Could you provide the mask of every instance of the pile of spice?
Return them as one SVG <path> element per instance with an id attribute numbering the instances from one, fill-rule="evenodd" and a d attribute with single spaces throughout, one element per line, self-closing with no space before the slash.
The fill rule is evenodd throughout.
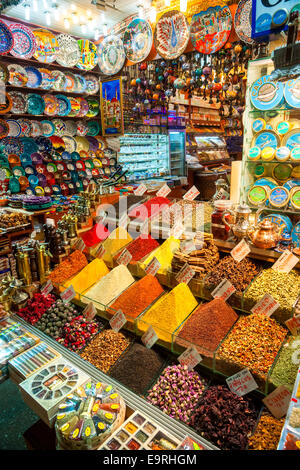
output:
<path id="1" fill-rule="evenodd" d="M 266 270 L 265 270 L 254 280 L 245 293 L 244 298 L 245 306 L 250 309 L 256 303 L 267 293 L 271 295 L 281 306 L 273 313 L 273 317 L 281 323 L 283 323 L 292 316 L 292 308 L 299 295 L 300 287 L 300 276 L 294 269 L 288 273 L 276 271 L 271 268 Z"/>
<path id="2" fill-rule="evenodd" d="M 106 306 L 118 296 L 134 282 L 134 279 L 129 271 L 125 265 L 119 265 L 111 271 L 98 282 L 89 289 L 85 291 L 82 300 L 85 303 L 89 303 L 90 300 L 97 302 L 103 306 Z"/>
<path id="3" fill-rule="evenodd" d="M 112 263 L 114 254 L 122 248 L 129 244 L 132 240 L 132 238 L 126 230 L 121 226 L 112 231 L 107 239 L 103 242 L 102 246 L 105 251 L 102 257 L 103 260 L 108 263 Z"/>
<path id="4" fill-rule="evenodd" d="M 57 340 L 58 342 L 62 344 L 67 348 L 72 350 L 76 352 L 80 350 L 91 340 L 94 335 L 104 328 L 103 324 L 97 321 L 92 320 L 92 321 L 87 320 L 83 315 L 79 315 L 70 321 L 64 324 L 61 335 Z"/>
<path id="5" fill-rule="evenodd" d="M 298 351 L 300 343 L 300 336 L 294 336 L 289 338 L 289 341 L 283 345 L 269 379 L 277 387 L 284 384 L 292 393 L 294 385 L 299 366 Z"/>
<path id="6" fill-rule="evenodd" d="M 167 270 L 171 268 L 172 260 L 175 252 L 179 249 L 180 245 L 180 241 L 171 236 L 160 246 L 156 250 L 152 251 L 150 255 L 145 259 L 141 263 L 141 269 L 145 269 L 147 265 L 151 262 L 154 257 L 157 259 L 160 264 L 160 267 L 158 271 L 159 275 L 167 272 Z"/>
<path id="7" fill-rule="evenodd" d="M 159 243 L 154 239 L 152 238 L 150 234 L 146 234 L 137 238 L 129 244 L 126 248 L 131 255 L 132 256 L 131 263 L 139 261 L 150 253 L 154 250 L 159 247 Z"/>
<path id="8" fill-rule="evenodd" d="M 164 197 L 157 196 L 150 199 L 144 203 L 137 206 L 130 210 L 128 214 L 129 217 L 144 221 L 145 220 L 153 217 L 160 213 L 167 206 L 172 204 L 170 200 Z"/>
<path id="9" fill-rule="evenodd" d="M 84 268 L 88 263 L 84 254 L 80 250 L 76 250 L 68 256 L 68 258 L 61 262 L 52 272 L 49 277 L 53 284 L 61 284 L 76 274 Z"/>
<path id="10" fill-rule="evenodd" d="M 117 380 L 138 394 L 144 394 L 154 378 L 156 378 L 164 364 L 165 361 L 161 355 L 153 350 L 135 342 L 124 354 L 110 371 L 109 375 Z"/>
<path id="11" fill-rule="evenodd" d="M 195 345 L 201 354 L 211 357 L 221 341 L 226 335 L 237 319 L 238 317 L 234 310 L 222 299 L 217 298 L 206 304 L 200 305 L 185 322 L 177 334 L 176 343 L 181 344 L 186 344 L 183 340 L 187 341 Z"/>
<path id="12" fill-rule="evenodd" d="M 223 450 L 245 450 L 248 445 L 248 436 L 253 430 L 256 423 L 257 415 L 254 405 L 251 400 L 244 397 L 240 397 L 232 392 L 225 386 L 213 386 L 206 389 L 200 398 L 197 408 L 191 419 L 190 424 L 196 431 L 200 435 L 218 447 Z"/>
<path id="13" fill-rule="evenodd" d="M 173 290 L 159 298 L 157 302 L 138 319 L 138 328 L 143 331 L 146 331 L 150 325 L 153 327 L 159 339 L 171 343 L 172 339 L 172 334 L 176 329 L 198 305 L 197 301 L 188 287 L 185 283 L 179 283 Z"/>
<path id="14" fill-rule="evenodd" d="M 88 289 L 94 284 L 104 277 L 104 276 L 110 272 L 106 265 L 102 259 L 97 258 L 92 261 L 86 266 L 76 275 L 64 283 L 63 289 L 72 285 L 76 293 L 77 293 L 76 298 L 79 298 L 82 293 Z"/>
<path id="15" fill-rule="evenodd" d="M 84 350 L 81 354 L 81 357 L 86 360 L 105 373 L 107 373 L 111 367 L 130 344 L 129 340 L 121 333 L 109 329 L 101 332 L 96 336 Z"/>
<path id="16" fill-rule="evenodd" d="M 188 370 L 187 366 L 179 365 L 174 365 L 166 368 L 154 386 L 149 392 L 147 399 L 150 403 L 160 408 L 165 413 L 171 417 L 179 420 L 185 423 L 188 423 L 193 412 L 199 401 L 203 392 L 206 387 L 206 383 L 204 379 L 200 377 L 198 373 L 193 370 L 189 371 Z"/>
<path id="17" fill-rule="evenodd" d="M 110 307 L 112 312 L 117 311 L 121 309 L 127 320 L 131 321 L 136 318 L 152 303 L 164 292 L 164 290 L 155 276 L 149 274 L 133 284 L 124 291 Z"/>
<path id="18" fill-rule="evenodd" d="M 253 279 L 254 277 L 258 275 L 262 268 L 259 264 L 245 257 L 241 262 L 237 262 L 230 256 L 226 256 L 220 260 L 218 264 L 209 272 L 205 280 L 205 283 L 212 288 L 217 286 L 224 278 L 228 280 L 236 289 L 237 293 L 241 294 L 243 292 Z"/>
<path id="19" fill-rule="evenodd" d="M 203 279 L 208 272 L 218 263 L 219 259 L 219 253 L 218 249 L 214 243 L 212 235 L 210 234 L 203 233 L 201 239 L 201 249 L 194 250 L 189 253 L 184 253 L 186 252 L 180 250 L 175 252 L 172 261 L 172 270 L 174 273 L 178 273 L 186 263 L 190 265 L 195 272 L 194 278 Z"/>
<path id="20" fill-rule="evenodd" d="M 258 313 L 247 316 L 241 316 L 235 324 L 230 332 L 219 348 L 217 354 L 217 359 L 225 360 L 225 363 L 234 364 L 242 369 L 247 367 L 252 373 L 265 380 L 267 374 L 274 361 L 277 354 L 287 334 L 287 330 L 282 327 L 273 319 L 263 314 Z"/>
<path id="21" fill-rule="evenodd" d="M 91 247 L 96 245 L 103 241 L 108 237 L 110 233 L 106 226 L 99 222 L 98 222 L 89 230 L 81 234 L 81 237 L 87 247 Z"/>
<path id="22" fill-rule="evenodd" d="M 249 450 L 276 450 L 284 423 L 284 418 L 278 419 L 273 416 L 269 413 L 263 413 L 261 416 L 255 431 L 253 435 L 249 439 Z"/>
<path id="23" fill-rule="evenodd" d="M 35 293 L 31 299 L 30 299 L 25 307 L 20 309 L 17 313 L 19 316 L 29 323 L 33 325 L 40 319 L 43 315 L 54 303 L 56 299 L 52 294 L 45 295 L 41 293 Z"/>

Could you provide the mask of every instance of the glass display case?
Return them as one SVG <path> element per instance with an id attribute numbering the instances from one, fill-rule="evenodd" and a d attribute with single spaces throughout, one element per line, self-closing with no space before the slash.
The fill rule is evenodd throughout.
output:
<path id="1" fill-rule="evenodd" d="M 184 176 L 186 175 L 185 154 L 185 130 L 169 130 L 170 154 L 170 163 L 171 175 Z"/>
<path id="2" fill-rule="evenodd" d="M 220 163 L 230 159 L 227 149 L 225 137 L 217 133 L 199 133 L 195 131 L 187 133 L 186 150 L 187 156 L 191 159 L 197 160 L 199 163 L 203 165 L 216 162 L 216 163 Z"/>
<path id="3" fill-rule="evenodd" d="M 168 135 L 158 134 L 126 134 L 120 138 L 120 150 L 118 154 L 118 162 L 122 164 L 123 170 L 127 170 L 127 180 L 132 182 L 138 180 L 164 176 L 170 174 L 169 140 Z"/>

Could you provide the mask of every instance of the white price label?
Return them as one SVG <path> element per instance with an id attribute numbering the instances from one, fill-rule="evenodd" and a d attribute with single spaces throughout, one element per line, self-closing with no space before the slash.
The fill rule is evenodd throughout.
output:
<path id="1" fill-rule="evenodd" d="M 194 240 L 181 240 L 180 243 L 180 249 L 183 253 L 188 254 L 196 250 L 196 246 L 194 242 Z"/>
<path id="2" fill-rule="evenodd" d="M 181 282 L 188 284 L 190 280 L 194 277 L 195 273 L 195 271 L 187 264 L 189 263 L 185 263 L 185 264 L 176 276 L 176 281 L 177 279 L 178 283 L 183 283 Z"/>
<path id="3" fill-rule="evenodd" d="M 152 326 L 151 325 L 141 338 L 141 340 L 146 347 L 150 349 L 156 342 L 158 339 L 158 337 Z"/>
<path id="4" fill-rule="evenodd" d="M 85 316 L 88 321 L 92 321 L 96 315 L 96 309 L 93 303 L 91 301 L 83 311 L 83 316 Z"/>
<path id="5" fill-rule="evenodd" d="M 152 274 L 154 277 L 161 266 L 159 262 L 155 256 L 146 267 L 145 270 L 145 272 L 148 274 Z"/>
<path id="6" fill-rule="evenodd" d="M 138 196 L 142 196 L 147 190 L 147 188 L 144 184 L 140 184 L 136 190 L 134 191 L 134 195 Z"/>
<path id="7" fill-rule="evenodd" d="M 166 197 L 171 191 L 170 187 L 166 184 L 165 184 L 157 191 L 156 196 L 161 197 Z"/>
<path id="8" fill-rule="evenodd" d="M 286 325 L 293 335 L 297 335 L 300 334 L 300 314 L 289 319 L 285 322 Z"/>
<path id="9" fill-rule="evenodd" d="M 50 218 L 46 218 L 46 224 L 52 226 L 56 227 L 55 226 L 55 220 Z"/>
<path id="10" fill-rule="evenodd" d="M 250 252 L 251 251 L 249 246 L 245 240 L 246 239 L 242 239 L 231 251 L 231 255 L 235 261 L 239 262 L 247 256 Z"/>
<path id="11" fill-rule="evenodd" d="M 171 234 L 175 239 L 179 239 L 184 232 L 185 230 L 184 225 L 183 227 L 182 223 L 178 223 L 172 228 L 171 233 Z"/>
<path id="12" fill-rule="evenodd" d="M 60 295 L 64 303 L 67 303 L 71 301 L 76 295 L 75 291 L 73 286 L 72 285 L 66 289 Z"/>
<path id="13" fill-rule="evenodd" d="M 192 370 L 198 363 L 202 361 L 202 358 L 194 346 L 192 346 L 187 349 L 178 357 L 178 362 L 179 360 L 180 364 L 188 366 L 188 370 Z"/>
<path id="14" fill-rule="evenodd" d="M 278 271 L 288 273 L 295 267 L 299 260 L 299 258 L 293 254 L 293 253 L 288 250 L 285 250 L 275 263 L 273 264 L 272 269 Z"/>
<path id="15" fill-rule="evenodd" d="M 82 251 L 86 248 L 86 246 L 84 242 L 81 238 L 78 238 L 75 242 L 73 246 L 73 248 L 77 250 Z"/>
<path id="16" fill-rule="evenodd" d="M 281 385 L 275 389 L 275 390 L 262 400 L 263 402 L 275 418 L 279 419 L 286 415 L 290 402 L 291 396 L 291 392 L 283 385 Z"/>
<path id="17" fill-rule="evenodd" d="M 194 185 L 183 197 L 183 199 L 191 201 L 195 199 L 200 193 L 196 187 Z"/>
<path id="18" fill-rule="evenodd" d="M 252 313 L 262 313 L 270 317 L 278 308 L 280 304 L 274 300 L 274 299 L 271 295 L 267 293 L 262 298 L 251 310 Z"/>
<path id="19" fill-rule="evenodd" d="M 122 311 L 123 310 L 118 310 L 116 314 L 113 316 L 109 322 L 112 329 L 118 332 L 126 323 L 127 321 L 125 316 Z"/>
<path id="20" fill-rule="evenodd" d="M 235 287 L 226 279 L 224 279 L 212 292 L 212 296 L 215 298 L 221 298 L 225 301 L 236 291 Z"/>
<path id="21" fill-rule="evenodd" d="M 130 222 L 130 220 L 129 216 L 125 213 L 126 214 L 123 214 L 119 220 L 119 227 L 121 227 L 125 229 L 126 229 L 126 228 Z"/>
<path id="22" fill-rule="evenodd" d="M 116 259 L 116 261 L 119 265 L 122 264 L 127 266 L 130 262 L 132 258 L 132 256 L 128 250 L 126 249 L 124 249 L 119 255 Z"/>
<path id="23" fill-rule="evenodd" d="M 46 284 L 41 288 L 41 293 L 45 295 L 48 295 L 53 289 L 53 285 L 51 281 L 52 280 L 48 280 Z"/>
<path id="24" fill-rule="evenodd" d="M 105 252 L 104 246 L 101 244 L 98 248 L 95 253 L 95 256 L 98 258 L 102 258 L 104 256 Z"/>
<path id="25" fill-rule="evenodd" d="M 250 371 L 246 368 L 230 377 L 226 379 L 227 384 L 229 388 L 232 392 L 237 394 L 238 396 L 242 396 L 258 388 L 258 386 L 253 377 Z"/>

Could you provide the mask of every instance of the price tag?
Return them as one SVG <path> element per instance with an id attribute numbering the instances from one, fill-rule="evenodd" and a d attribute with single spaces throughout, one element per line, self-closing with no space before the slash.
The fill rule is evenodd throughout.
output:
<path id="1" fill-rule="evenodd" d="M 132 258 L 132 256 L 127 249 L 124 249 L 119 255 L 116 259 L 116 260 L 119 265 L 122 264 L 126 265 L 127 266 L 130 262 Z"/>
<path id="2" fill-rule="evenodd" d="M 300 334 L 300 314 L 289 319 L 285 322 L 286 325 L 293 335 L 297 335 Z"/>
<path id="3" fill-rule="evenodd" d="M 198 190 L 194 185 L 183 197 L 183 199 L 191 201 L 193 200 L 200 194 Z"/>
<path id="4" fill-rule="evenodd" d="M 250 252 L 251 251 L 249 246 L 245 240 L 246 239 L 242 239 L 231 251 L 231 255 L 235 261 L 239 262 L 247 256 Z"/>
<path id="5" fill-rule="evenodd" d="M 185 263 L 185 264 L 176 276 L 176 281 L 177 279 L 178 283 L 183 283 L 181 282 L 188 284 L 195 274 L 195 271 L 187 264 L 189 263 Z"/>
<path id="6" fill-rule="evenodd" d="M 236 291 L 235 287 L 226 279 L 224 279 L 212 292 L 212 296 L 215 298 L 221 298 L 225 301 Z"/>
<path id="7" fill-rule="evenodd" d="M 74 289 L 72 285 L 66 289 L 60 295 L 60 296 L 65 304 L 69 302 L 74 298 L 76 294 Z"/>
<path id="8" fill-rule="evenodd" d="M 77 250 L 82 251 L 86 248 L 86 246 L 84 242 L 81 238 L 77 238 L 77 239 L 74 244 L 73 247 L 73 248 Z"/>
<path id="9" fill-rule="evenodd" d="M 156 196 L 161 197 L 166 197 L 171 191 L 170 187 L 166 184 L 165 184 L 157 191 Z"/>
<path id="10" fill-rule="evenodd" d="M 53 289 L 53 285 L 51 281 L 52 280 L 48 280 L 46 284 L 41 288 L 41 293 L 45 295 L 48 295 Z"/>
<path id="11" fill-rule="evenodd" d="M 278 271 L 288 273 L 295 267 L 299 260 L 299 258 L 293 254 L 293 253 L 288 250 L 285 250 L 275 263 L 273 264 L 272 269 Z"/>
<path id="12" fill-rule="evenodd" d="M 182 223 L 178 223 L 172 228 L 171 232 L 172 236 L 176 239 L 179 239 L 183 233 L 185 229 Z"/>
<path id="13" fill-rule="evenodd" d="M 273 297 L 269 294 L 267 292 L 260 301 L 256 303 L 254 307 L 251 310 L 252 313 L 262 313 L 268 316 L 269 317 L 277 310 L 280 305 L 279 303 L 275 301 Z"/>
<path id="14" fill-rule="evenodd" d="M 91 301 L 83 311 L 83 316 L 85 316 L 88 321 L 92 321 L 96 315 L 96 309 L 93 303 Z"/>
<path id="15" fill-rule="evenodd" d="M 156 342 L 158 339 L 158 337 L 152 326 L 151 325 L 141 338 L 141 340 L 146 347 L 150 349 Z"/>
<path id="16" fill-rule="evenodd" d="M 195 440 L 188 436 L 185 436 L 185 437 L 181 443 L 179 445 L 176 450 L 195 450 L 193 451 L 199 450 L 203 450 L 207 449 L 203 446 L 203 444 Z"/>
<path id="17" fill-rule="evenodd" d="M 123 214 L 119 220 L 119 227 L 121 227 L 126 228 L 130 222 L 130 220 L 129 216 L 125 213 L 126 214 Z"/>
<path id="18" fill-rule="evenodd" d="M 125 316 L 122 311 L 123 310 L 118 310 L 116 314 L 113 316 L 109 322 L 112 329 L 118 332 L 126 323 L 127 321 Z"/>
<path id="19" fill-rule="evenodd" d="M 52 226 L 56 227 L 55 226 L 55 220 L 50 218 L 46 218 L 46 224 Z"/>
<path id="20" fill-rule="evenodd" d="M 104 246 L 101 244 L 98 248 L 95 253 L 95 256 L 98 258 L 102 258 L 104 256 L 105 252 Z"/>
<path id="21" fill-rule="evenodd" d="M 180 243 L 180 249 L 183 253 L 188 254 L 196 250 L 196 246 L 193 240 L 181 240 Z"/>
<path id="22" fill-rule="evenodd" d="M 136 190 L 134 191 L 134 195 L 138 196 L 142 196 L 147 190 L 147 188 L 144 184 L 140 184 Z"/>
<path id="23" fill-rule="evenodd" d="M 192 370 L 198 363 L 202 361 L 202 358 L 194 346 L 192 346 L 188 348 L 178 357 L 178 361 L 183 365 L 186 365 L 188 368 L 188 370 Z"/>
<path id="24" fill-rule="evenodd" d="M 286 415 L 290 402 L 291 396 L 291 392 L 283 385 L 281 385 L 275 389 L 275 390 L 262 400 L 263 402 L 273 415 L 275 418 L 279 419 Z"/>
<path id="25" fill-rule="evenodd" d="M 159 262 L 155 256 L 146 267 L 145 270 L 145 272 L 148 274 L 152 274 L 154 277 L 161 266 Z"/>
<path id="26" fill-rule="evenodd" d="M 229 388 L 232 392 L 237 394 L 238 396 L 242 396 L 252 391 L 253 390 L 258 388 L 258 386 L 253 377 L 250 371 L 246 368 L 230 377 L 226 379 L 227 384 Z"/>

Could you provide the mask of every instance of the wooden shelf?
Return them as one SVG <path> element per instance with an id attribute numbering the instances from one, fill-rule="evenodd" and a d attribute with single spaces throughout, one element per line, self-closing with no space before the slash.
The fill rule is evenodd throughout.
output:
<path id="1" fill-rule="evenodd" d="M 99 91 L 95 93 L 91 94 L 90 94 L 83 92 L 66 91 L 62 91 L 51 89 L 36 88 L 32 87 L 20 86 L 13 85 L 9 83 L 5 85 L 6 89 L 10 90 L 19 91 L 32 94 L 32 93 L 44 95 L 47 94 L 54 95 L 56 94 L 67 95 L 76 99 L 76 98 L 85 97 L 98 98 Z"/>

